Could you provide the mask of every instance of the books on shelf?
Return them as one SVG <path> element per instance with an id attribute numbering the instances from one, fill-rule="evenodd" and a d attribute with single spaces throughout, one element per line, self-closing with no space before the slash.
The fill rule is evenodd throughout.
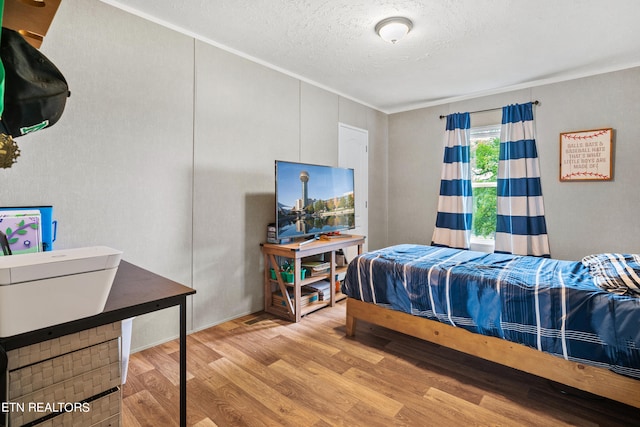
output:
<path id="1" fill-rule="evenodd" d="M 317 292 L 319 301 L 326 301 L 330 300 L 330 286 L 331 286 L 330 282 L 326 280 L 322 280 L 302 287 L 303 290 L 307 290 L 311 292 Z"/>
<path id="2" fill-rule="evenodd" d="M 326 274 L 329 272 L 331 266 L 330 262 L 320 261 L 305 261 L 301 263 L 302 267 L 308 271 L 307 276 L 310 277 Z"/>
<path id="3" fill-rule="evenodd" d="M 302 288 L 301 289 L 301 300 L 300 304 L 302 308 L 303 307 L 319 300 L 318 292 L 307 289 Z M 280 290 L 278 290 L 272 293 L 272 305 L 277 306 L 286 307 L 287 303 L 285 298 L 282 294 Z M 293 299 L 294 297 L 294 290 L 289 288 L 287 290 L 290 298 Z"/>

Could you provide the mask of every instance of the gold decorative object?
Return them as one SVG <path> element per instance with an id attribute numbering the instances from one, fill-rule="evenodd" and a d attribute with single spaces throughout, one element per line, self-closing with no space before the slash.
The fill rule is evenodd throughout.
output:
<path id="1" fill-rule="evenodd" d="M 17 158 L 20 154 L 20 151 L 16 143 L 11 136 L 1 133 L 0 134 L 0 168 L 10 168 L 13 164 L 17 162 Z"/>

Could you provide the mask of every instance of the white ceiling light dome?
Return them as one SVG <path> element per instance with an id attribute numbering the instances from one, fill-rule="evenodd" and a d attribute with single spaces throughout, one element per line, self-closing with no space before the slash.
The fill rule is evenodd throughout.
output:
<path id="1" fill-rule="evenodd" d="M 402 17 L 390 17 L 379 22 L 375 27 L 376 33 L 384 40 L 390 43 L 394 44 L 407 35 L 413 26 L 412 22 L 408 18 Z"/>

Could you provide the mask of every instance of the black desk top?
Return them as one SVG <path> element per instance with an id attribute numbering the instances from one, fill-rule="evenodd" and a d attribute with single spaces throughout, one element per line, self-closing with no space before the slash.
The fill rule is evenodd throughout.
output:
<path id="1" fill-rule="evenodd" d="M 154 310 L 145 311 L 142 307 L 160 305 L 166 300 L 173 301 L 177 298 L 197 293 L 194 289 L 188 287 L 163 277 L 125 261 L 121 261 L 102 314 L 123 311 L 142 311 L 138 314 L 144 314 Z M 176 305 L 175 303 L 167 306 Z"/>
<path id="2" fill-rule="evenodd" d="M 103 311 L 99 314 L 65 323 L 9 337 L 0 338 L 0 345 L 7 351 L 95 327 L 178 305 L 185 301 L 187 295 L 195 294 L 196 290 L 163 277 L 125 261 L 121 261 Z"/>

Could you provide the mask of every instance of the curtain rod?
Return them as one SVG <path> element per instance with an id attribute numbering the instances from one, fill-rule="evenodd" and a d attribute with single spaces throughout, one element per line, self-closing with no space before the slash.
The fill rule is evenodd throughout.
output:
<path id="1" fill-rule="evenodd" d="M 502 107 L 497 107 L 499 108 L 495 108 L 480 110 L 470 112 L 470 114 L 498 110 L 504 108 Z M 539 101 L 537 100 L 532 102 L 533 105 L 538 105 L 539 103 Z M 439 118 L 442 119 L 446 118 L 448 116 L 446 115 L 440 115 Z"/>

